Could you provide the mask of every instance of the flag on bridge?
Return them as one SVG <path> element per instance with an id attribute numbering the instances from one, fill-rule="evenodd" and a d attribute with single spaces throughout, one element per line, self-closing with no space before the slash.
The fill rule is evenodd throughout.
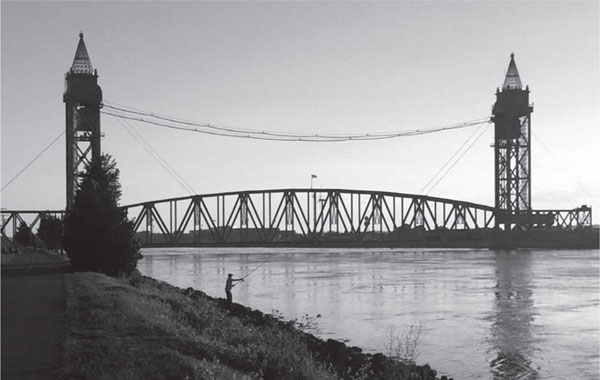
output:
<path id="1" fill-rule="evenodd" d="M 312 179 L 317 178 L 317 175 L 313 174 L 311 174 L 311 178 L 314 178 Z"/>

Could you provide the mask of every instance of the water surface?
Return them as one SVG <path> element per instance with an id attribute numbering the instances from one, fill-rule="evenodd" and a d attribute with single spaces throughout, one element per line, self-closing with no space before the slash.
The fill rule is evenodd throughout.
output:
<path id="1" fill-rule="evenodd" d="M 164 249 L 146 249 L 138 267 L 142 273 L 183 288 L 192 287 L 215 297 L 223 297 L 227 272 L 240 277 L 255 269 L 244 282 L 234 288 L 234 301 L 268 313 L 276 311 L 288 319 L 322 315 L 317 320 L 320 337 L 344 340 L 369 352 L 385 352 L 388 325 L 403 328 L 412 324 L 424 326 L 417 362 L 431 364 L 441 375 L 446 374 L 459 379 L 599 379 L 600 275 L 599 250 L 554 250 L 512 251 L 469 250 L 237 248 L 233 249 L 168 248 Z"/>

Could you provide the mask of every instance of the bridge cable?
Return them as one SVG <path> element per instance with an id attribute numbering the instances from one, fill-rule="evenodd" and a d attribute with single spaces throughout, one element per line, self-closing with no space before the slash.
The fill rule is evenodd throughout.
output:
<path id="1" fill-rule="evenodd" d="M 167 172 L 171 171 L 173 179 L 179 179 L 178 183 L 191 195 L 197 194 L 196 191 L 174 167 L 170 165 L 168 161 L 145 139 L 143 137 L 140 133 L 136 131 L 133 127 L 129 126 L 129 129 L 135 137 L 136 134 L 139 139 L 143 143 L 149 148 L 148 153 L 152 156 L 160 163 L 164 163 L 164 167 Z"/>
<path id="2" fill-rule="evenodd" d="M 458 158 L 446 171 L 431 187 L 424 195 L 428 195 L 438 184 L 453 168 L 465 155 L 481 137 L 487 129 L 484 127 L 480 127 L 481 132 L 480 133 L 470 144 L 463 152 Z"/>
<path id="3" fill-rule="evenodd" d="M 2 191 L 7 187 L 23 173 L 53 145 L 67 132 L 63 131 L 53 140 L 40 152 L 22 169 L 7 183 L 0 189 L 0 191 Z"/>
<path id="4" fill-rule="evenodd" d="M 423 187 L 420 191 L 419 193 L 424 194 L 426 194 L 425 191 L 428 187 L 452 161 L 462 150 L 476 133 L 478 132 L 478 129 L 475 129 L 467 138 L 463 143 L 454 153 L 440 168 Z"/>
<path id="5" fill-rule="evenodd" d="M 192 195 L 196 193 L 196 192 L 183 178 L 161 155 L 145 140 L 144 140 L 140 134 L 136 132 L 134 128 L 130 126 L 125 126 L 126 131 L 132 136 L 141 147 L 145 150 L 183 189 Z"/>
<path id="6" fill-rule="evenodd" d="M 483 118 L 471 121 L 442 127 L 427 129 L 419 129 L 410 131 L 370 133 L 366 134 L 321 134 L 289 133 L 265 131 L 218 126 L 213 124 L 187 121 L 172 117 L 162 116 L 148 112 L 135 110 L 130 107 L 124 106 L 118 107 L 110 104 L 114 103 L 105 101 L 104 108 L 108 108 L 111 112 L 105 110 L 101 112 L 107 115 L 168 128 L 201 133 L 225 137 L 241 138 L 276 141 L 326 142 L 334 142 L 366 140 L 377 140 L 420 135 L 448 130 L 470 127 L 490 122 L 490 117 Z M 128 113 L 130 115 L 124 115 L 120 112 Z"/>
<path id="7" fill-rule="evenodd" d="M 118 119 L 119 122 L 136 142 L 153 158 L 158 162 L 161 167 L 186 191 L 192 195 L 197 193 L 193 188 L 152 146 L 148 141 L 143 138 L 139 133 L 124 120 Z"/>
<path id="8" fill-rule="evenodd" d="M 109 104 L 105 104 L 106 107 L 112 109 L 126 112 L 137 115 L 150 117 L 165 121 L 191 126 L 201 127 L 226 132 L 242 134 L 257 134 L 278 137 L 299 138 L 297 137 L 312 138 L 329 138 L 333 139 L 346 138 L 374 137 L 391 134 L 386 132 L 366 134 L 355 134 L 351 135 L 343 134 L 329 134 L 325 135 L 321 134 L 316 135 L 314 134 L 299 133 L 269 132 L 266 131 L 220 126 L 208 123 L 202 123 L 165 116 L 161 116 L 157 114 L 143 111 L 129 109 L 121 108 L 126 106 L 117 107 Z"/>
<path id="9" fill-rule="evenodd" d="M 385 136 L 373 136 L 369 134 L 360 137 L 348 136 L 336 138 L 322 138 L 318 135 L 314 135 L 310 138 L 297 137 L 279 138 L 267 137 L 267 133 L 262 133 L 266 136 L 255 135 L 249 134 L 245 135 L 235 134 L 230 134 L 200 130 L 196 128 L 189 128 L 166 124 L 141 118 L 130 117 L 116 114 L 104 111 L 100 112 L 106 115 L 113 116 L 129 120 L 137 121 L 158 126 L 174 129 L 225 137 L 240 138 L 259 140 L 298 142 L 339 142 L 354 141 L 379 140 L 420 135 L 455 129 L 464 128 L 482 124 L 489 123 L 488 118 L 446 127 L 424 130 L 418 130 L 392 134 Z"/>
<path id="10" fill-rule="evenodd" d="M 136 141 L 170 176 L 186 191 L 191 195 L 196 194 L 196 192 L 191 185 L 189 185 L 181 175 L 158 153 L 132 126 L 128 125 L 122 124 L 126 130 Z"/>
<path id="11" fill-rule="evenodd" d="M 109 105 L 105 105 L 105 107 L 133 114 L 155 118 L 160 120 L 184 125 L 200 127 L 225 132 L 241 134 L 257 134 L 276 137 L 299 138 L 297 137 L 312 138 L 316 137 L 321 138 L 329 138 L 336 139 L 342 137 L 357 137 L 364 136 L 359 134 L 353 135 L 338 135 L 334 134 L 330 135 L 321 135 L 277 132 L 271 132 L 239 128 L 235 128 L 223 126 L 219 126 L 214 124 L 189 121 L 172 117 L 161 116 L 153 113 L 129 110 L 122 108 Z"/>
<path id="12" fill-rule="evenodd" d="M 563 170 L 571 179 L 587 196 L 591 198 L 593 197 L 583 186 L 571 173 L 548 147 L 532 132 L 533 137 L 551 156 L 559 165 Z"/>

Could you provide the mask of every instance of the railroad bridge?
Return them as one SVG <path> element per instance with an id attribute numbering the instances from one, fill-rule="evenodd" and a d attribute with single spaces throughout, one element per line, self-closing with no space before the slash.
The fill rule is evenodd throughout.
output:
<path id="1" fill-rule="evenodd" d="M 136 233 L 144 246 L 258 245 L 400 245 L 441 246 L 486 246 L 511 234 L 552 236 L 569 231 L 590 231 L 592 224 L 591 207 L 583 206 L 565 210 L 534 210 L 531 206 L 531 114 L 534 108 L 529 102 L 529 87 L 523 87 L 512 53 L 503 86 L 497 89 L 492 115 L 479 123 L 494 123 L 494 142 L 495 204 L 491 206 L 464 201 L 413 194 L 364 190 L 295 188 L 226 192 L 157 200 L 122 206 L 135 221 Z M 80 173 L 85 165 L 101 157 L 101 113 L 118 117 L 131 118 L 118 113 L 103 112 L 102 90 L 98 84 L 98 73 L 93 68 L 81 33 L 72 66 L 65 76 L 65 91 L 63 97 L 66 113 L 66 210 L 2 210 L 2 234 L 14 236 L 18 224 L 25 223 L 33 232 L 44 214 L 62 218 L 73 204 Z M 107 105 L 109 109 L 137 113 Z"/>

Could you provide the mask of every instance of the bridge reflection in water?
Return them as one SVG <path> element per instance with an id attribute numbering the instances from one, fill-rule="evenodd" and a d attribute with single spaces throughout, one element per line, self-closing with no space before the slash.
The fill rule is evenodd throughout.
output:
<path id="1" fill-rule="evenodd" d="M 534 306 L 533 293 L 531 252 L 525 251 L 497 251 L 494 256 L 496 279 L 495 299 L 493 309 L 490 346 L 495 352 L 490 353 L 493 358 L 490 364 L 492 379 L 497 380 L 513 379 L 526 380 L 538 379 L 538 373 L 532 366 L 532 356 L 536 349 L 534 335 L 536 310 Z"/>

